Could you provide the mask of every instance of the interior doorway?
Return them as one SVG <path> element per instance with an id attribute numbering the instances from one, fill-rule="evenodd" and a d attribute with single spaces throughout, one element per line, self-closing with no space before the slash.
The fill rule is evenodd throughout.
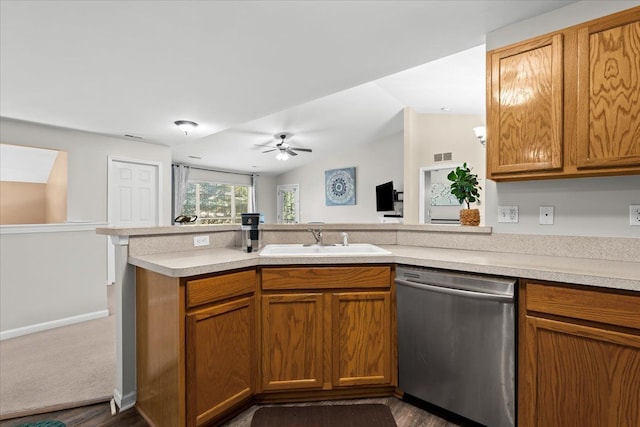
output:
<path id="1" fill-rule="evenodd" d="M 290 184 L 286 185 L 277 185 L 277 222 L 280 223 L 298 224 L 300 220 L 299 215 L 299 184 Z"/>
<path id="2" fill-rule="evenodd" d="M 162 190 L 160 176 L 160 163 L 149 161 L 109 157 L 108 174 L 108 211 L 107 220 L 109 226 L 126 227 L 139 227 L 156 226 L 160 224 L 160 211 Z M 110 239 L 108 239 L 107 264 L 107 283 L 113 283 L 115 279 L 115 249 Z"/>

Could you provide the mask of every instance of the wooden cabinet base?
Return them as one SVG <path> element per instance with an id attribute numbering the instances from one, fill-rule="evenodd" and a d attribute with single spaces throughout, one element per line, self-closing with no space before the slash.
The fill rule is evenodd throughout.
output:
<path id="1" fill-rule="evenodd" d="M 640 297 L 635 293 L 530 282 L 523 282 L 520 287 L 519 364 L 518 426 L 536 426 L 615 427 L 640 425 L 640 332 L 638 320 Z"/>
<path id="2" fill-rule="evenodd" d="M 351 388 L 316 391 L 291 391 L 262 393 L 255 396 L 256 403 L 264 404 L 269 403 L 287 403 L 313 401 L 348 399 L 382 397 L 394 396 L 396 392 L 396 387 L 390 386 L 382 386 L 378 387 L 358 388 L 349 387 Z"/>

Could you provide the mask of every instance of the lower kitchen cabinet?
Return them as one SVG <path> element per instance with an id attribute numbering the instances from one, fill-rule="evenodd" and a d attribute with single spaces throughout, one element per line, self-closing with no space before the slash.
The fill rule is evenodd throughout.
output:
<path id="1" fill-rule="evenodd" d="M 353 292 L 331 293 L 332 334 L 333 386 L 352 386 L 382 384 L 391 384 L 391 368 L 392 364 L 391 355 L 391 294 L 388 290 L 380 292 Z"/>
<path id="2" fill-rule="evenodd" d="M 254 297 L 251 296 L 195 311 L 187 315 L 186 326 L 186 367 L 187 425 L 199 426 L 213 419 L 238 404 L 251 398 L 255 392 L 254 379 L 255 366 L 254 331 Z"/>
<path id="3" fill-rule="evenodd" d="M 174 278 L 139 268 L 136 272 L 137 409 L 151 426 L 162 427 L 200 426 L 215 422 L 238 407 L 251 401 L 256 390 L 257 359 L 255 294 L 257 285 L 255 269 L 235 271 L 196 278 Z"/>
<path id="4" fill-rule="evenodd" d="M 262 295 L 262 390 L 273 390 L 321 389 L 323 384 L 323 296 L 319 293 Z"/>
<path id="5" fill-rule="evenodd" d="M 634 427 L 640 424 L 640 295 L 625 292 L 523 281 L 520 292 L 519 397 L 518 414 L 518 426 Z"/>
<path id="6" fill-rule="evenodd" d="M 395 386 L 397 382 L 396 376 L 392 374 L 397 366 L 394 349 L 396 340 L 392 302 L 393 290 L 391 266 L 348 267 L 322 267 L 262 268 L 262 375 L 261 390 L 265 392 L 295 390 L 332 390 L 372 386 Z"/>

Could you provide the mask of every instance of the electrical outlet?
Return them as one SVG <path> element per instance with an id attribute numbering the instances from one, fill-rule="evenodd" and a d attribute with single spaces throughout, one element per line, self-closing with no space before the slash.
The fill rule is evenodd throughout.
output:
<path id="1" fill-rule="evenodd" d="M 201 235 L 197 236 L 194 236 L 193 241 L 194 239 L 194 247 L 207 246 L 210 244 L 208 235 Z"/>
<path id="2" fill-rule="evenodd" d="M 498 223 L 518 223 L 518 206 L 498 206 Z"/>
<path id="3" fill-rule="evenodd" d="M 629 205 L 629 224 L 633 226 L 640 226 L 640 205 Z"/>
<path id="4" fill-rule="evenodd" d="M 553 225 L 554 221 L 554 207 L 552 206 L 540 206 L 539 209 L 539 224 L 542 225 Z"/>

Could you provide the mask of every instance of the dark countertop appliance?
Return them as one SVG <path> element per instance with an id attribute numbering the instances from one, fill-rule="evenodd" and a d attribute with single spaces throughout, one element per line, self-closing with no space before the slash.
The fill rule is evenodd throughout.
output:
<path id="1" fill-rule="evenodd" d="M 260 244 L 260 232 L 259 228 L 260 217 L 261 213 L 241 213 L 242 246 L 246 247 L 247 252 L 251 252 L 258 249 Z"/>

